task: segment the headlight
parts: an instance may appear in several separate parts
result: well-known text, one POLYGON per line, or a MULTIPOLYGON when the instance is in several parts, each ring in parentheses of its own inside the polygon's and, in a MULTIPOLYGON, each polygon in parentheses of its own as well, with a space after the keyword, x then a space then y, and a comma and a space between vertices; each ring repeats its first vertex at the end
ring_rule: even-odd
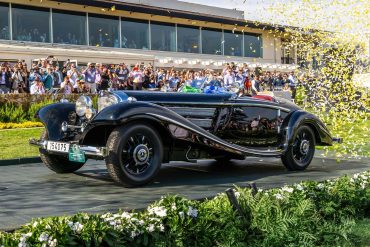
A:
POLYGON ((106 94, 101 95, 98 100, 98 112, 99 112, 105 108, 112 105, 116 104, 120 102, 120 99, 115 95, 110 93, 106 93, 106 94))
POLYGON ((80 96, 76 102, 76 114, 80 117, 84 117, 84 116, 88 119, 89 119, 93 116, 93 112, 94 110, 92 107, 92 100, 87 96, 80 96))

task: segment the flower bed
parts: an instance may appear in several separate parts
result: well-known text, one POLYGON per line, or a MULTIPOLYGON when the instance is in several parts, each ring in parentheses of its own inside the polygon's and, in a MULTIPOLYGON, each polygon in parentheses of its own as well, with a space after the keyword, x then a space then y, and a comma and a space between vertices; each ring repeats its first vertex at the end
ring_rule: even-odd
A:
POLYGON ((4 123, 0 122, 0 130, 3 129, 13 129, 26 128, 43 127, 43 124, 41 122, 37 122, 28 121, 21 123, 4 123))
POLYGON ((306 182, 271 190, 235 188, 235 194, 241 210, 236 210, 230 203, 225 193, 221 193, 212 199, 200 202, 191 200, 176 196, 167 196, 149 206, 146 210, 139 212, 123 212, 92 215, 82 213, 68 217, 53 217, 41 219, 36 219, 12 233, 0 233, 0 245, 7 246, 137 246, 318 246, 333 246, 351 244, 351 229, 354 225, 354 220, 370 216, 370 171, 350 177, 346 176, 336 179, 319 182, 306 182))

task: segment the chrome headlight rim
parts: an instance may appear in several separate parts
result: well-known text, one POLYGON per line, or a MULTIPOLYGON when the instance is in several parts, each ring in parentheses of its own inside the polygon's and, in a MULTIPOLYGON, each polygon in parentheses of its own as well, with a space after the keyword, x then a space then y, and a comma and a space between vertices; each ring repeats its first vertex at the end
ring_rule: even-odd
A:
POLYGON ((98 112, 99 112, 106 108, 110 106, 121 102, 122 100, 118 96, 113 93, 110 92, 100 93, 98 100, 98 112))
POLYGON ((80 117, 85 117, 88 119, 92 118, 94 114, 93 114, 95 110, 93 108, 93 103, 90 97, 88 96, 82 95, 77 99, 76 104, 75 110, 77 115, 80 117))

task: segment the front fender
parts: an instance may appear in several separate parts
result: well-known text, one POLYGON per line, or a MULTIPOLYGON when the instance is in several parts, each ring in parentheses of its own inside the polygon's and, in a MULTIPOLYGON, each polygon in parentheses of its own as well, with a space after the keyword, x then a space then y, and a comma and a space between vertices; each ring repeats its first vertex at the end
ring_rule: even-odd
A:
POLYGON ((70 113, 75 111, 75 104, 69 103, 55 103, 46 106, 42 108, 37 112, 36 117, 40 119, 46 128, 48 132, 48 139, 54 141, 58 141, 62 139, 64 135, 61 129, 61 125, 63 121, 68 121, 68 117, 70 113))
POLYGON ((301 110, 296 110, 298 111, 291 112, 285 119, 282 125, 282 129, 285 130, 283 137, 283 149, 287 150, 286 149, 293 144, 298 128, 303 125, 307 125, 312 129, 315 134, 316 145, 328 146, 332 146, 332 137, 329 131, 323 122, 319 118, 312 114, 301 110))

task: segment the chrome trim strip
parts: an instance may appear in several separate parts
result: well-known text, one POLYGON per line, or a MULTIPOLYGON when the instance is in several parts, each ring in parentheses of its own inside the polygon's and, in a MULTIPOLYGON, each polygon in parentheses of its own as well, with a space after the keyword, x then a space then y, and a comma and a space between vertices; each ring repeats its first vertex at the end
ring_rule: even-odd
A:
POLYGON ((233 106, 237 107, 244 106, 263 107, 275 109, 279 109, 286 112, 290 112, 292 110, 277 105, 273 105, 258 103, 238 103, 212 102, 189 102, 173 101, 169 102, 163 101, 146 101, 144 102, 149 102, 154 104, 167 105, 173 105, 171 104, 180 105, 199 105, 204 106, 202 105, 209 106, 215 106, 222 107, 233 106))
POLYGON ((200 107, 202 108, 194 107, 171 107, 173 106, 167 107, 167 108, 175 112, 180 115, 184 116, 195 117, 213 117, 215 113, 216 109, 217 108, 210 108, 200 107))
POLYGON ((246 148, 241 146, 231 144, 222 140, 215 136, 210 133, 207 133, 207 136, 203 135, 206 134, 198 130, 189 127, 179 122, 161 115, 156 114, 152 113, 145 113, 148 115, 156 117, 169 122, 173 123, 182 127, 185 129, 192 131, 213 141, 219 144, 234 150, 241 152, 245 154, 249 154, 267 157, 277 157, 281 155, 282 154, 282 150, 270 151, 264 151, 253 149, 246 148))

